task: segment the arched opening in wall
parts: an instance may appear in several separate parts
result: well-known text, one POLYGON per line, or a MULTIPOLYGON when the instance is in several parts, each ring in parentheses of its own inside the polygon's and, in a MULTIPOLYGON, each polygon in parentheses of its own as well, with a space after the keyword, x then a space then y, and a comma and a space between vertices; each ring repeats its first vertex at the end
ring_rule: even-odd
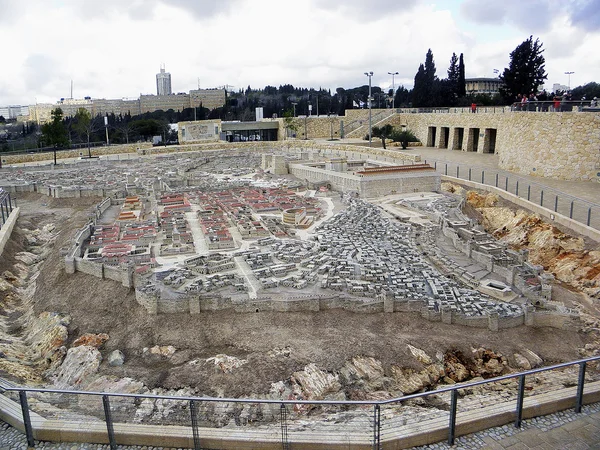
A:
POLYGON ((427 147, 433 147, 435 146, 436 136, 436 132, 437 128, 432 126, 428 127, 427 143, 427 147))
POLYGON ((483 153, 495 153, 497 130, 490 128, 485 129, 483 149, 483 153))
POLYGON ((453 141, 452 150, 462 150, 464 137, 464 128, 460 127, 455 127, 454 130, 453 141))
POLYGON ((467 143, 467 151, 472 152, 477 152, 479 141, 479 132, 480 132, 479 128, 470 128, 469 131, 467 143))
POLYGON ((441 148, 448 148, 449 139, 450 133, 450 128, 448 127, 441 127, 440 130, 440 138, 438 147, 441 148))

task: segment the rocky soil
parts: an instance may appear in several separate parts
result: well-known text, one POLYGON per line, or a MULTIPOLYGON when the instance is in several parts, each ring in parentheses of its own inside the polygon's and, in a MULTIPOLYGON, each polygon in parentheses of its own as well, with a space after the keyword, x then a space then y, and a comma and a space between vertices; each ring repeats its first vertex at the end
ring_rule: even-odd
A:
MULTIPOLYGON (((358 314, 345 311, 234 314, 228 311, 209 312, 194 316, 183 314, 150 316, 136 302, 133 292, 114 282, 99 279, 80 273, 68 276, 64 271, 60 249, 67 246, 76 229, 86 222, 89 210, 99 199, 56 200, 30 194, 18 200, 23 212, 0 262, 0 374, 19 382, 88 390, 235 397, 249 396, 282 399, 385 399, 477 378, 485 378, 593 354, 598 352, 598 325, 589 309, 590 320, 578 331, 520 327, 494 333, 484 329, 470 329, 422 320, 418 314, 358 314)), ((492 388, 477 388, 471 393, 472 407, 497 401, 498 397, 513 397, 517 385, 511 382, 492 388)), ((172 405, 139 404, 130 412, 138 421, 159 420, 178 415, 172 405)), ((531 378, 528 389, 541 390, 553 385, 572 385, 577 375, 569 371, 549 378, 546 374, 531 378)), ((447 399, 441 397, 436 404, 417 405, 442 409, 447 408, 447 399)), ((35 405, 49 413, 52 409, 42 396, 35 405)), ((576 246, 568 238, 557 239, 567 248, 576 246)), ((259 411, 246 410, 246 421, 259 411)), ((596 368, 589 368, 589 376, 598 376, 596 368)), ((212 422, 222 415, 204 415, 212 422)), ((578 299, 580 294, 564 293, 578 299)))

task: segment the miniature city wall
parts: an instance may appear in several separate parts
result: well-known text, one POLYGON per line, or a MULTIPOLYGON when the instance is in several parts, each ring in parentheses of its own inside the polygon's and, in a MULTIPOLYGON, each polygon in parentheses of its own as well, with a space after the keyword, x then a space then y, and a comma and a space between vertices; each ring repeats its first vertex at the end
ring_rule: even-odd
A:
MULTIPOLYGON (((339 293, 316 294, 312 295, 266 294, 254 299, 238 295, 234 296, 181 293, 164 298, 156 285, 147 283, 147 279, 134 274, 133 265, 121 266, 109 265, 83 259, 83 245, 91 236, 97 219, 113 204, 118 204, 119 200, 107 198, 96 207, 95 213, 90 222, 76 233, 72 246, 65 253, 65 267, 68 274, 78 271, 100 278, 116 281, 129 288, 135 288, 136 300, 151 314, 168 314, 179 313, 200 314, 207 311, 230 310, 240 313, 267 311, 287 312, 296 311, 310 311, 315 312, 332 309, 343 309, 359 313, 373 313, 414 312, 428 320, 479 328, 487 328, 493 331, 522 325, 533 326, 548 326, 558 328, 571 328, 578 323, 578 315, 569 312, 561 313, 551 309, 539 310, 532 306, 524 307, 521 313, 502 317, 496 312, 475 316, 466 315, 449 306, 434 310, 421 299, 391 297, 384 293, 373 298, 352 296, 339 293)), ((451 238, 456 248, 476 260, 485 264, 488 270, 496 272, 517 286, 534 304, 547 303, 550 297, 550 285, 542 283, 541 291, 535 291, 525 282, 526 278, 539 277, 541 269, 529 265, 516 254, 517 263, 511 265, 504 262, 496 262, 493 255, 477 251, 470 242, 465 242, 458 234, 471 233, 468 228, 444 223, 443 233, 451 238)), ((477 282, 465 278, 465 283, 477 288, 477 282)))
MULTIPOLYGON (((239 294, 230 297, 217 295, 177 293, 173 299, 165 299, 146 287, 144 279, 134 275, 133 265, 118 266, 114 262, 103 264, 83 258, 83 244, 92 234, 96 221, 112 203, 119 204, 120 200, 107 198, 92 213, 91 222, 77 232, 72 248, 64 250, 66 271, 70 273, 81 271, 97 277, 114 280, 130 288, 135 287, 140 301, 152 313, 161 313, 184 312, 193 314, 216 309, 231 309, 242 311, 270 310, 274 311, 293 310, 303 310, 314 311, 323 309, 342 308, 354 311, 371 312, 418 311, 428 319, 496 329, 523 324, 534 325, 542 322, 552 322, 553 326, 566 327, 571 326, 574 319, 570 314, 558 314, 554 311, 545 311, 536 323, 537 311, 522 311, 518 314, 500 315, 497 321, 493 314, 485 314, 479 317, 471 317, 460 312, 442 308, 435 310, 422 308, 423 300, 417 300, 409 296, 397 295, 389 299, 384 295, 363 297, 359 294, 345 296, 326 293, 312 296, 266 295, 252 300, 239 294)), ((296 147, 289 144, 282 153, 289 154, 290 161, 297 160, 299 155, 307 154, 310 161, 310 154, 327 159, 354 157, 359 158, 364 155, 353 147, 351 151, 346 152, 335 146, 324 146, 296 147)), ((490 255, 472 248, 458 240, 454 240, 455 246, 462 246, 464 252, 491 271, 500 274, 504 279, 511 280, 516 286, 527 287, 516 277, 514 269, 495 261, 490 255)), ((375 155, 375 159, 390 163, 395 160, 383 155, 375 155)), ((468 279, 463 280, 458 276, 468 287, 477 288, 477 284, 468 279)), ((44 188, 39 191, 52 196, 51 191, 44 188)), ((114 196, 119 197, 121 187, 115 189, 114 196)), ((255 153, 245 148, 240 150, 249 154, 255 153)), ((207 156, 213 154, 215 150, 206 152, 207 156)), ((534 294, 530 299, 535 302, 537 298, 534 294)), ((170 181, 161 180, 161 185, 170 181)))

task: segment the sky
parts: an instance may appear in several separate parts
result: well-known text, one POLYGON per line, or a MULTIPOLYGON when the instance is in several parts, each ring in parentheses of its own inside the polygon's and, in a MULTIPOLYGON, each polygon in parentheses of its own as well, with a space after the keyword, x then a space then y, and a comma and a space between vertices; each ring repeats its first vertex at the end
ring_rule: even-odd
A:
POLYGON ((453 52, 464 54, 466 77, 495 77, 494 69, 502 71, 509 63, 509 53, 531 35, 543 43, 548 78, 545 87, 551 91, 553 83, 568 84, 570 79, 571 88, 600 79, 600 0, 202 0, 0 0, 0 33, 2 62, 0 66, 0 105, 23 105, 50 102, 69 97, 73 80, 73 98, 134 98, 142 94, 156 94, 156 75, 162 63, 171 74, 173 92, 187 92, 191 89, 228 86, 234 90, 291 84, 298 87, 349 88, 368 84, 365 72, 373 71, 372 84, 386 89, 402 85, 412 89, 414 76, 428 49, 432 49, 438 77, 444 78, 453 52), (387 72, 398 72, 394 79, 387 72))

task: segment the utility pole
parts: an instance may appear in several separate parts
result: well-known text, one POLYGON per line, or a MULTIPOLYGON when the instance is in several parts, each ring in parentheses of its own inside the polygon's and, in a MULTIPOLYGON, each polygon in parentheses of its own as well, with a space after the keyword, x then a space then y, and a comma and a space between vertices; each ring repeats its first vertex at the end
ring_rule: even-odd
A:
POLYGON ((371 80, 373 75, 373 71, 369 71, 371 72, 366 72, 364 73, 367 77, 368 75, 369 83, 368 104, 369 112, 369 147, 373 146, 372 145, 372 108, 371 101, 372 103, 371 88, 371 80))
POLYGON ((392 75, 392 94, 393 104, 392 109, 395 109, 395 88, 394 77, 400 73, 396 71, 397 72, 388 72, 388 74, 392 75))

